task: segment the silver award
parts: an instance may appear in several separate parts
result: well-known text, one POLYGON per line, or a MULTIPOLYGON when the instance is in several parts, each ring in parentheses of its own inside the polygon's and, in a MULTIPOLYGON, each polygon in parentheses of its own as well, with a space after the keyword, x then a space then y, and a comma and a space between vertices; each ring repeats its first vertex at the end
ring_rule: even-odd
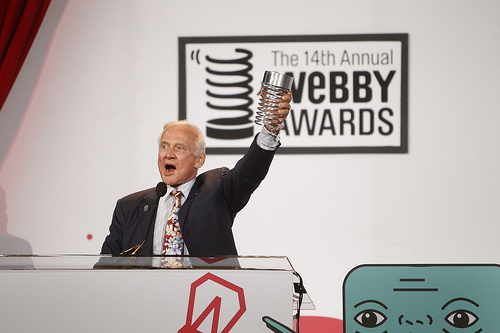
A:
POLYGON ((262 87, 260 95, 259 105, 257 108, 255 123, 261 125, 265 125, 269 129, 281 130, 284 126, 283 119, 278 113, 279 107, 279 103, 283 101, 282 97, 289 91, 291 90, 293 82, 293 77, 285 74, 271 71, 265 71, 262 83, 262 87))

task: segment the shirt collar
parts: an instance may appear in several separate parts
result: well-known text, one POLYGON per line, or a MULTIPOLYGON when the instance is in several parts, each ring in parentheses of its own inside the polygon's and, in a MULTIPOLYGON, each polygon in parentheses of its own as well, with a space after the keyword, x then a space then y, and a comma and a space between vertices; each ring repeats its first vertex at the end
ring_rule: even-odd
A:
POLYGON ((190 191, 192 188, 196 180, 196 177, 185 183, 180 185, 176 188, 169 185, 167 185, 167 194, 169 194, 174 190, 178 190, 182 192, 184 198, 187 198, 189 195, 190 191))

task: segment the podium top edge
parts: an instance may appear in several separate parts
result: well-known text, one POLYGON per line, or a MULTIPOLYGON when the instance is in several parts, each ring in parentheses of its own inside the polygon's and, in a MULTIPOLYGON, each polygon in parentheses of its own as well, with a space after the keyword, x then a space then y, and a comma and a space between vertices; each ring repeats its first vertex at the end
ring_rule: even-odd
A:
POLYGON ((159 269, 168 268, 162 263, 175 261, 179 264, 174 268, 185 269, 202 269, 249 270, 293 271, 291 264, 286 256, 227 256, 209 257, 187 256, 135 256, 131 257, 104 255, 80 254, 58 255, 15 255, 0 255, 0 271, 17 270, 87 270, 104 269, 108 270, 119 269, 159 269))

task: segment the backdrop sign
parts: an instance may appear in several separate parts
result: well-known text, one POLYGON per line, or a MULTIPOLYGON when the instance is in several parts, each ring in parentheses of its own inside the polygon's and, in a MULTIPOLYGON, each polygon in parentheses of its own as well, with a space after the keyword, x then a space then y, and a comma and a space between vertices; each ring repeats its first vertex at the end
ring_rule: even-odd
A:
POLYGON ((179 119, 186 119, 198 125, 205 133, 208 153, 243 153, 259 129, 254 123, 262 77, 265 71, 276 71, 294 76, 292 109, 281 134, 287 141, 286 147, 279 148, 281 153, 406 153, 408 144, 407 118, 408 66, 408 34, 378 34, 371 35, 268 36, 238 37, 179 37, 179 119))

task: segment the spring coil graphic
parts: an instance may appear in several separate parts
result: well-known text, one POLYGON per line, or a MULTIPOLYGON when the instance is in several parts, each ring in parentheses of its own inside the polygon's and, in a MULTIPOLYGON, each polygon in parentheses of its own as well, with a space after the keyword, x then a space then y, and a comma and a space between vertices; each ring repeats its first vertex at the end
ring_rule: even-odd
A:
POLYGON ((211 109, 226 112, 227 116, 220 118, 212 119, 207 121, 206 130, 207 137, 222 139, 239 139, 252 137, 254 132, 254 127, 251 118, 253 113, 250 107, 254 101, 250 96, 254 89, 250 85, 253 79, 249 72, 254 66, 249 62, 253 54, 248 50, 236 48, 234 52, 246 54, 245 56, 237 59, 215 59, 207 55, 205 60, 217 66, 218 71, 206 66, 206 72, 218 79, 215 81, 207 78, 206 83, 215 90, 207 90, 206 93, 209 97, 218 101, 216 104, 209 101, 205 104, 211 109), (236 77, 242 77, 241 81, 236 81, 236 77), (235 70, 228 70, 236 67, 242 68, 235 70), (240 100, 240 104, 235 104, 240 100), (216 89, 218 93, 214 92, 216 89))
POLYGON ((283 74, 274 72, 266 71, 262 83, 262 88, 260 94, 259 106, 257 108, 255 123, 279 130, 284 127, 283 119, 278 113, 279 107, 279 103, 283 101, 282 98, 291 88, 293 81, 293 77, 283 74))

